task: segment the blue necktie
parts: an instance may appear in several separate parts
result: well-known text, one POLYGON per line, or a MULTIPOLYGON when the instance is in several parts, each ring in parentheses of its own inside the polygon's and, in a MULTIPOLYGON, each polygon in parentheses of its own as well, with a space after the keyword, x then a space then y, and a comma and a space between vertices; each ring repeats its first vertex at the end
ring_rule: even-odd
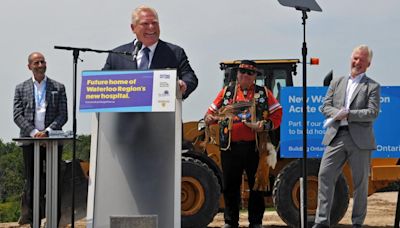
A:
POLYGON ((147 47, 145 47, 142 51, 142 56, 138 69, 145 70, 147 70, 149 67, 149 55, 150 49, 147 47))

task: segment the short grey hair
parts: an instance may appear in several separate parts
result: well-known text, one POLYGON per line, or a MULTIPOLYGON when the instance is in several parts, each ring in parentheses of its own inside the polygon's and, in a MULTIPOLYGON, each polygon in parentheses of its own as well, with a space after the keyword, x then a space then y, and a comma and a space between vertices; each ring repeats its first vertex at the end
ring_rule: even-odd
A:
POLYGON ((157 19, 158 21, 158 16, 157 12, 154 8, 147 6, 143 5, 138 7, 132 12, 131 21, 131 23, 134 25, 136 25, 139 19, 139 14, 143 11, 149 11, 153 13, 157 19))
POLYGON ((39 55, 43 57, 44 59, 44 55, 42 53, 35 51, 37 52, 31 52, 33 53, 29 54, 28 59, 28 64, 31 64, 32 63, 32 59, 34 55, 39 55))
POLYGON ((361 45, 360 45, 356 47, 353 49, 353 53, 357 50, 364 50, 368 52, 368 60, 371 64, 371 61, 373 56, 373 52, 367 45, 363 44, 361 45))

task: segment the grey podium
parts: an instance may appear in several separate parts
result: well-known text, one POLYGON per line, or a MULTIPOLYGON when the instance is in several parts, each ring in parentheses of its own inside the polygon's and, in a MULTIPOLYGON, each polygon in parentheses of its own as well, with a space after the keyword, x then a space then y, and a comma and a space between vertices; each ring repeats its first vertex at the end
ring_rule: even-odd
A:
POLYGON ((46 227, 57 227, 58 219, 57 213, 58 197, 58 145, 62 144, 65 142, 74 140, 70 137, 58 137, 36 138, 24 137, 22 138, 13 138, 13 142, 14 141, 24 144, 34 144, 34 175, 33 208, 33 228, 40 228, 39 213, 39 202, 40 194, 39 190, 40 184, 40 180, 39 176, 40 172, 40 145, 46 145, 46 208, 45 212, 46 220, 46 227))
MULTIPOLYGON (((181 140, 182 135, 181 102, 180 94, 176 89, 176 78, 172 77, 170 83, 159 82, 155 78, 153 82, 164 87, 161 93, 153 93, 163 101, 165 96, 173 96, 174 109, 169 111, 123 112, 97 112, 92 115, 92 130, 87 213, 87 227, 99 228, 112 227, 129 227, 129 223, 138 227, 150 227, 169 228, 180 227, 181 161, 181 140), (173 83, 173 90, 165 93, 165 86, 173 83), (148 225, 139 226, 138 224, 143 222, 148 225), (125 226, 116 226, 122 222, 125 226)), ((172 74, 176 74, 175 70, 172 74)))

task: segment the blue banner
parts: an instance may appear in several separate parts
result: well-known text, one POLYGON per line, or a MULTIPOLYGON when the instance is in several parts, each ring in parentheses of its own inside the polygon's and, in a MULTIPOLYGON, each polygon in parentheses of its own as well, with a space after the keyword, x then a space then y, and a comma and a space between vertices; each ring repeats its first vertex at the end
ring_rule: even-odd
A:
POLYGON ((80 103, 80 111, 83 112, 171 112, 175 110, 176 84, 176 70, 150 70, 146 71, 82 71, 82 77, 80 103))
MULTIPOLYGON (((372 157, 387 158, 400 158, 400 139, 396 132, 400 127, 400 122, 396 117, 400 116, 400 86, 386 86, 381 88, 381 109, 378 117, 374 124, 374 128, 377 144, 377 150, 373 152, 372 157)), ((281 95, 280 102, 283 108, 283 115, 280 132, 281 140, 280 149, 281 157, 294 158, 299 158, 303 157, 303 123, 302 119, 303 99, 301 87, 284 87, 281 91, 281 95)), ((309 87, 307 90, 307 155, 311 158, 321 158, 325 148, 322 144, 322 140, 325 132, 323 125, 325 118, 320 110, 328 87, 309 87)))

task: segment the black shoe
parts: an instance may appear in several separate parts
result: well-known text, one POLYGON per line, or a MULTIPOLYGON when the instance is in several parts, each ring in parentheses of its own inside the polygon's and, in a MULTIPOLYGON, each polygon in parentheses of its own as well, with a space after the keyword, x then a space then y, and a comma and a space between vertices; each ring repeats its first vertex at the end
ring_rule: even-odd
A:
POLYGON ((234 226, 229 224, 224 224, 226 225, 222 226, 222 228, 238 228, 238 226, 234 226))
POLYGON ((20 225, 31 224, 33 223, 32 220, 33 219, 27 216, 20 216, 18 220, 18 224, 20 225))
POLYGON ((328 225, 315 223, 312 228, 329 228, 329 226, 328 225))
POLYGON ((362 228, 362 225, 357 224, 353 224, 352 228, 362 228))
POLYGON ((251 224, 250 223, 249 228, 263 228, 262 224, 251 224))
POLYGON ((18 223, 19 225, 32 224, 33 218, 32 220, 33 213, 32 209, 28 206, 28 200, 25 192, 21 195, 20 216, 18 220, 18 223))

